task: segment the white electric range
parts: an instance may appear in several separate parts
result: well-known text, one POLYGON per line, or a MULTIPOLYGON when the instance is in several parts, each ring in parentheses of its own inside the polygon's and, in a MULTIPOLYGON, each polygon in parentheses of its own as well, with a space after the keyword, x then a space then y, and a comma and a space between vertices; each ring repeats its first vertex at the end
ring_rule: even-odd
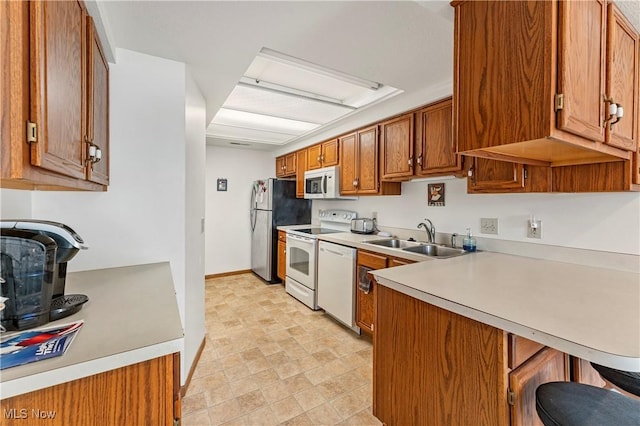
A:
POLYGON ((286 269, 285 290, 292 296, 314 310, 318 310, 317 299, 317 289, 318 235, 342 232, 349 232, 351 227, 351 220, 357 218, 357 213, 352 211, 338 210, 321 210, 319 214, 320 226, 300 229, 287 230, 286 260, 287 259, 286 269))

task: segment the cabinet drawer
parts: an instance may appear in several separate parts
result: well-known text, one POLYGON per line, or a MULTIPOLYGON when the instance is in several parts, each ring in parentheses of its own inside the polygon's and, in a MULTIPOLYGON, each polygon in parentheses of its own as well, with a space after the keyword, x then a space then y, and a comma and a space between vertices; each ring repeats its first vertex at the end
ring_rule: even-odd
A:
POLYGON ((544 345, 538 343, 522 337, 512 334, 508 334, 508 367, 511 369, 515 369, 542 349, 544 348, 544 345))
POLYGON ((387 256, 372 253, 363 251, 358 251, 357 256, 357 261, 358 265, 364 265, 372 269, 382 269, 387 267, 387 256))
POLYGON ((279 230, 278 233, 278 240, 286 243, 286 232, 284 231, 279 230))

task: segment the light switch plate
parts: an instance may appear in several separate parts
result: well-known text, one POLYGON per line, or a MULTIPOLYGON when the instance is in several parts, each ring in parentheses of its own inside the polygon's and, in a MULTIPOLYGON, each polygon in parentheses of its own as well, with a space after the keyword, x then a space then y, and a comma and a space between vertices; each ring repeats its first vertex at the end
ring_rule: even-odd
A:
POLYGON ((484 234, 498 234, 498 219, 496 218, 481 218, 480 221, 480 232, 484 234))

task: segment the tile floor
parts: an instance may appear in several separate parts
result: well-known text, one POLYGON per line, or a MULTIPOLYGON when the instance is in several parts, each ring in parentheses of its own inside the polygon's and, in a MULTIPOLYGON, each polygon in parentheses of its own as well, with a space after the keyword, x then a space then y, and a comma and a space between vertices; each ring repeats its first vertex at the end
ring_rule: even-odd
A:
POLYGON ((281 284, 267 285, 252 273, 206 280, 206 316, 207 342, 182 405, 183 426, 198 425, 381 425, 371 413, 372 383, 372 344, 369 338, 359 336, 334 321, 321 312, 314 312, 287 294, 281 284))

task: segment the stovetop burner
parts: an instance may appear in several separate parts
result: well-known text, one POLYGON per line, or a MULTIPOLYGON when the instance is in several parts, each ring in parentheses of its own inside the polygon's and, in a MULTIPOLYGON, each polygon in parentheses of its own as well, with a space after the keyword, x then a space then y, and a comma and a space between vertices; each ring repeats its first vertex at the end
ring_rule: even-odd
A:
POLYGON ((300 232, 302 233, 314 235, 323 234, 327 234, 345 232, 343 231, 330 229, 320 228, 307 228, 303 229, 295 229, 296 232, 300 232))

